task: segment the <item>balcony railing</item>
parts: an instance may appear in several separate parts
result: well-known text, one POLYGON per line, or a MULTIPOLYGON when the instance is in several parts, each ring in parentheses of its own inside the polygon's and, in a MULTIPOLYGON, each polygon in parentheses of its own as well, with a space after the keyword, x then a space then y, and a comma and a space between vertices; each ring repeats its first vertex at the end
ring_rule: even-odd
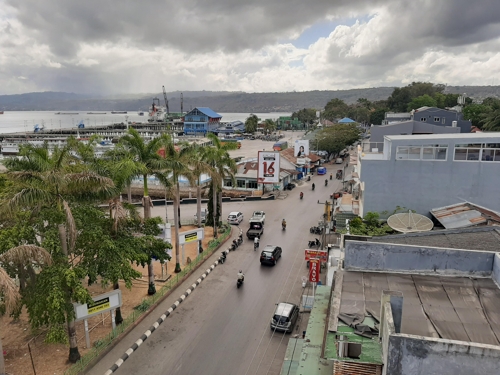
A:
POLYGON ((367 153, 382 153, 384 148, 384 143, 382 142, 365 142, 361 144, 361 146, 362 152, 367 153))

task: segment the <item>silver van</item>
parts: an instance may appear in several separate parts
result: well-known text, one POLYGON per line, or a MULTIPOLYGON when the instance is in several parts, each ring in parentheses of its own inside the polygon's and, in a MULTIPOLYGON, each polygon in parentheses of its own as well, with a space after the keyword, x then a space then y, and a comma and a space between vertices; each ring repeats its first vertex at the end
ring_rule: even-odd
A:
POLYGON ((286 332, 291 333, 297 321, 299 314, 299 307, 292 303, 283 302, 278 304, 270 323, 271 330, 282 331, 286 332))

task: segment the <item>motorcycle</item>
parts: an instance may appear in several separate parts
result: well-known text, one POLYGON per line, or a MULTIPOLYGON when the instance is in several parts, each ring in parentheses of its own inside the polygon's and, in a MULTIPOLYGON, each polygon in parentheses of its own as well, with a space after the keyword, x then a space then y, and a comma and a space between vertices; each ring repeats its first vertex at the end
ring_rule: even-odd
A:
POLYGON ((254 251, 256 251, 257 250, 259 246, 259 242, 254 242, 254 251))
POLYGON ((286 229, 286 223, 282 223, 282 230, 285 231, 286 229))
POLYGON ((244 281, 244 276, 240 278, 238 278, 237 283, 237 288, 240 288, 240 285, 241 287, 244 281))
POLYGON ((302 191, 300 194, 300 199, 302 200, 303 199, 303 195, 304 195, 302 191))
POLYGON ((243 239, 242 235, 240 235, 237 240, 237 245, 239 246, 243 243, 243 239))
POLYGON ((325 180, 325 186, 329 185, 328 184, 328 180, 326 178, 325 180))
POLYGON ((231 244, 230 250, 234 251, 238 247, 238 243, 236 239, 234 239, 231 244))
POLYGON ((310 240, 308 243, 308 247, 311 247, 309 248, 316 246, 319 248, 321 243, 320 242, 317 238, 314 240, 310 240))
POLYGON ((334 179, 333 178, 333 175, 331 173, 330 175, 330 180, 334 179))
POLYGON ((219 259, 220 264, 223 264, 225 261, 227 256, 227 252, 226 251, 222 251, 221 254, 220 258, 219 259))
POLYGON ((321 235, 323 233, 323 229, 319 227, 314 226, 310 228, 310 233, 315 234, 321 235))

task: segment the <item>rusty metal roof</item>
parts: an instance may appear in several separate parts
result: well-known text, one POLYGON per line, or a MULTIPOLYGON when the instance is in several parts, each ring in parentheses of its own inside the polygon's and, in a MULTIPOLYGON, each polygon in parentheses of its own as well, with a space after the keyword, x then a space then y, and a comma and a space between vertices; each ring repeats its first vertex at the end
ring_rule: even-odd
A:
POLYGON ((500 225, 500 214, 495 212, 468 202, 464 202, 457 204, 439 208, 432 209, 430 212, 433 217, 437 220, 447 229, 461 228, 480 225, 500 225))

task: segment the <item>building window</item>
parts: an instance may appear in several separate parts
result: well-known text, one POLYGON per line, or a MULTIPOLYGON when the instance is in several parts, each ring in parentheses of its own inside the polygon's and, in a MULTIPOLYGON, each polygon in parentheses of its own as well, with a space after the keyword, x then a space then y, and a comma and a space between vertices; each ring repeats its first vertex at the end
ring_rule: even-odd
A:
POLYGON ((434 122, 435 122, 439 123, 440 121, 440 117, 434 117, 434 122))
POLYGON ((442 119, 442 124, 446 124, 445 123, 446 118, 444 116, 442 119))
POLYGON ((256 181, 249 181, 248 184, 247 188, 248 187, 250 189, 257 189, 258 187, 258 185, 256 181))
POLYGON ((455 146, 455 152, 454 161, 477 161, 481 160, 480 157, 482 144, 460 144, 455 146))
POLYGON ((421 123, 422 122, 426 122, 428 120, 424 117, 422 118, 420 118, 421 123))
POLYGON ((413 160, 436 161, 443 161, 447 160, 447 145, 428 145, 424 146, 401 146, 397 147, 396 156, 396 160, 413 160))
POLYGON ((232 187, 232 181, 230 180, 225 180, 224 182, 224 186, 228 187, 232 187))
POLYGON ((246 181, 244 180, 237 180, 237 187, 240 188, 245 188, 245 185, 246 181))

